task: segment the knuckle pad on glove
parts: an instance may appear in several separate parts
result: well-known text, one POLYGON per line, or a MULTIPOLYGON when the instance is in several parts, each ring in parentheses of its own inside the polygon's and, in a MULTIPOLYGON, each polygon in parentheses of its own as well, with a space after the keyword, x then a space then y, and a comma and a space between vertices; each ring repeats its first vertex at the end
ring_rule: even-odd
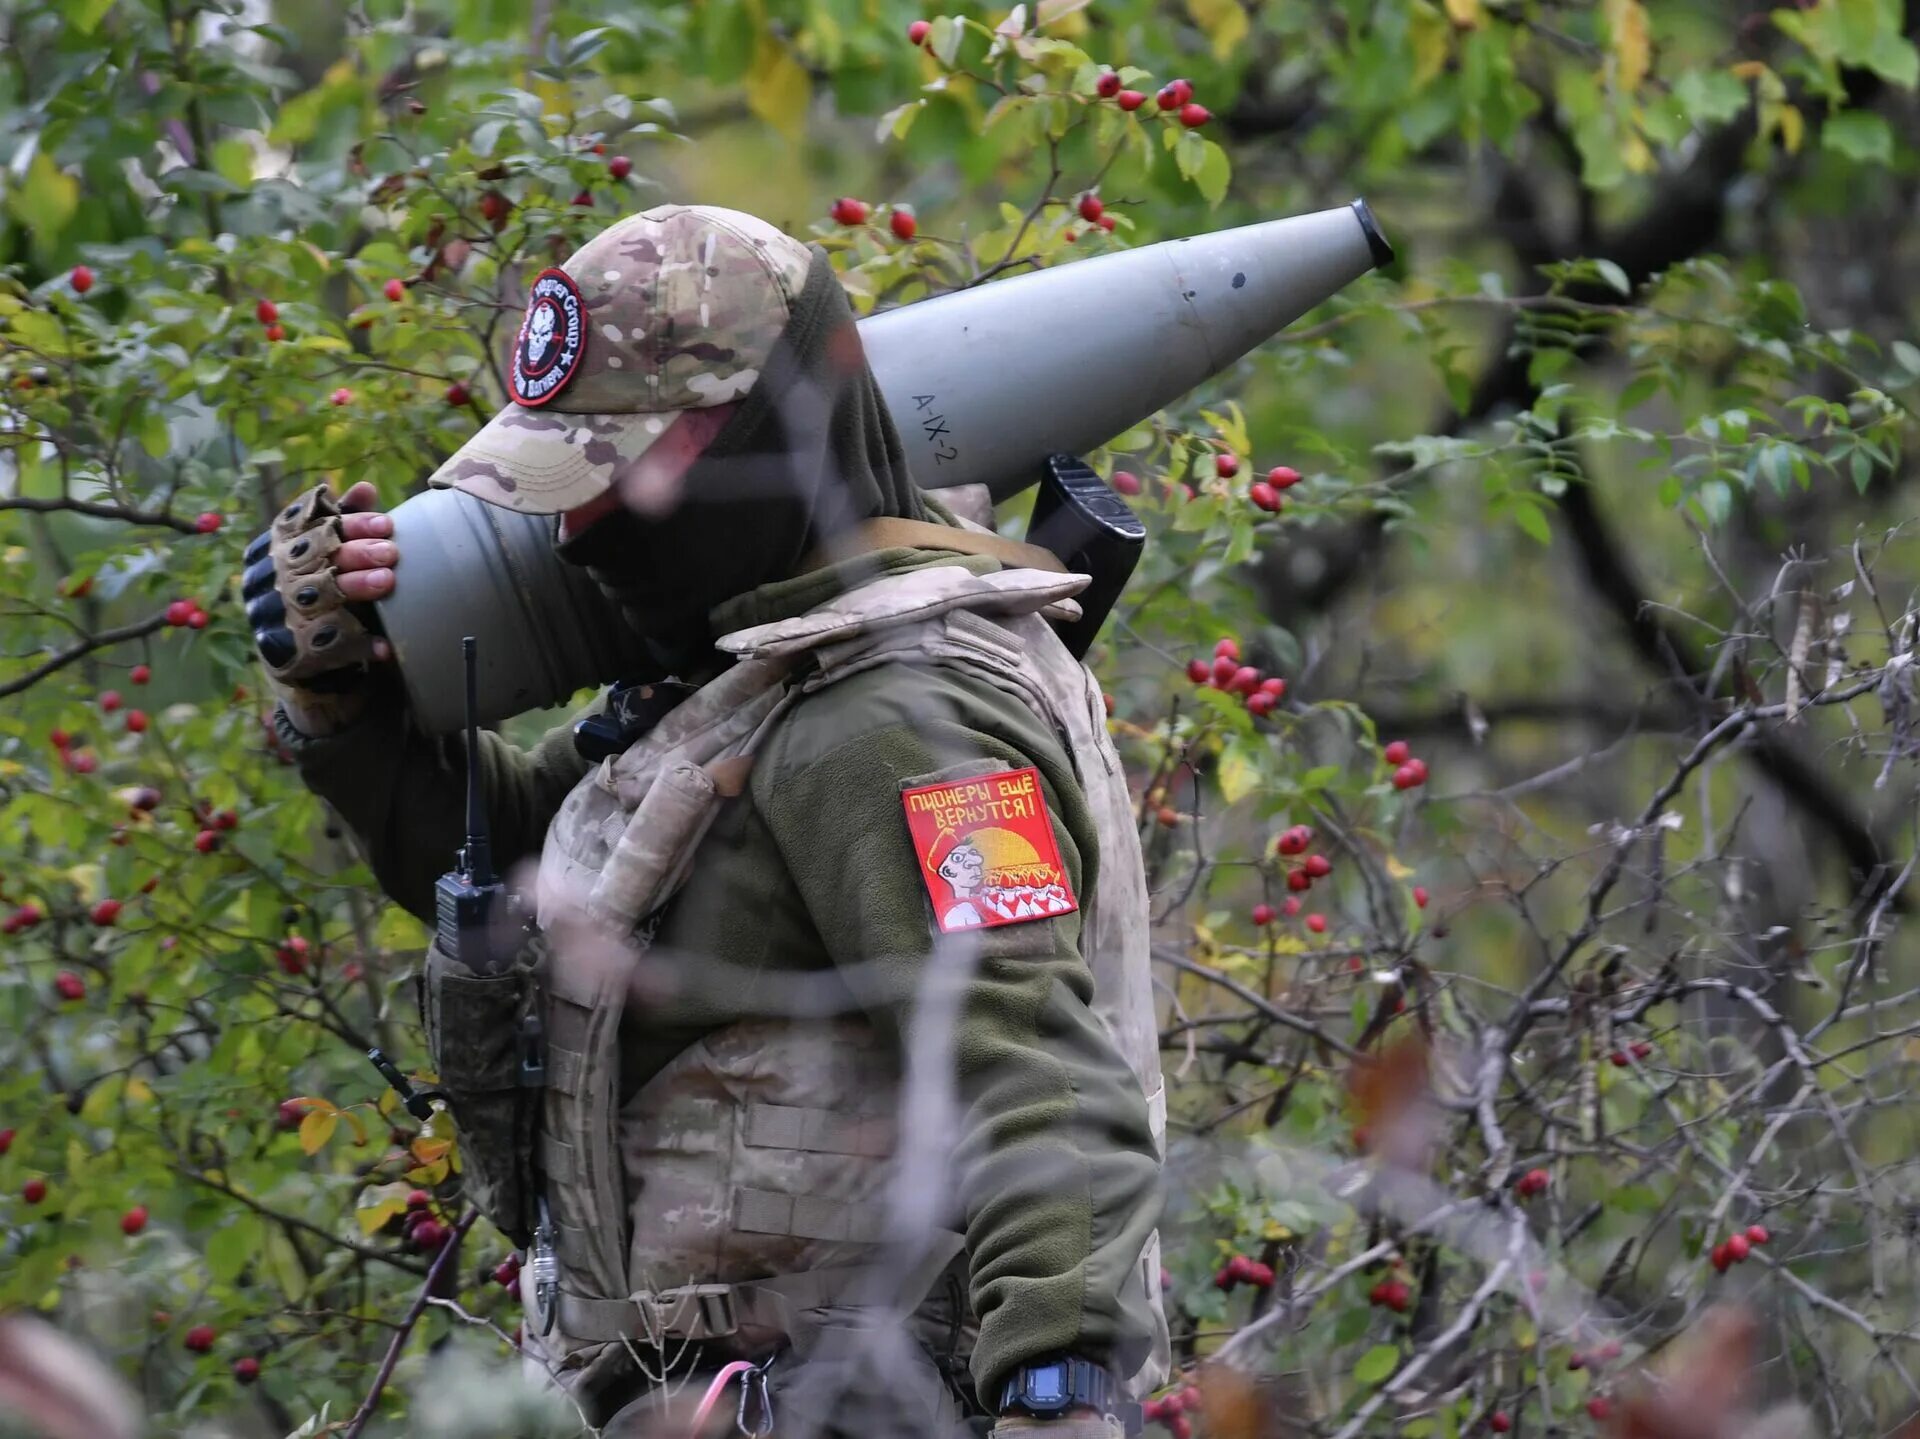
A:
POLYGON ((272 531, 267 531, 260 534, 250 541, 243 553, 242 559, 243 565, 249 567, 247 573, 251 574, 258 563, 268 556, 273 538, 272 531))
POLYGON ((299 682, 360 667, 372 658, 373 643, 370 629, 351 611, 340 588, 333 561, 345 539, 340 510, 331 493, 322 485, 295 499, 276 516, 270 533, 268 557, 251 565, 242 578, 248 616, 256 631, 256 645, 275 680, 299 682))

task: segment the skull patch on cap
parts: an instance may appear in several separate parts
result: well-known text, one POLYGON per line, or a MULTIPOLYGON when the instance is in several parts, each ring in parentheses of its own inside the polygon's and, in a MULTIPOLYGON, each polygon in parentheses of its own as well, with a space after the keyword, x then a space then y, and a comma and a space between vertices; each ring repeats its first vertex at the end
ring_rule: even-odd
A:
POLYGON ((587 337, 585 303, 575 282, 563 269, 551 268, 542 272, 533 283, 526 315, 516 340, 511 361, 508 388, 513 399, 522 406, 539 407, 553 400, 573 378, 582 363, 587 337))

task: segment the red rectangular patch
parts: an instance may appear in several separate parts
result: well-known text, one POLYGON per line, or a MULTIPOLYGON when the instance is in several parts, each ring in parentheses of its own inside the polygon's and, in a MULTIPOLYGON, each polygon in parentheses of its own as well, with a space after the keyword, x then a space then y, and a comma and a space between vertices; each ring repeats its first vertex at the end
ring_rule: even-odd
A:
POLYGON ((1078 906, 1058 851, 1037 768, 1030 767, 907 789, 902 796, 910 831, 942 933, 1046 919, 1075 911, 1078 906))

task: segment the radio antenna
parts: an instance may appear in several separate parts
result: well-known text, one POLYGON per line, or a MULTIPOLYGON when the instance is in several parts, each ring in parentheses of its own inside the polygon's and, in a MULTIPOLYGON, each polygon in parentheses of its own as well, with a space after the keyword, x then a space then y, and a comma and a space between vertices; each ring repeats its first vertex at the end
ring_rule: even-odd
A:
POLYGON ((487 832, 478 745, 477 702, 477 640, 468 635, 462 639, 465 691, 465 726, 467 781, 466 837, 463 858, 468 881, 477 888, 494 883, 487 832))

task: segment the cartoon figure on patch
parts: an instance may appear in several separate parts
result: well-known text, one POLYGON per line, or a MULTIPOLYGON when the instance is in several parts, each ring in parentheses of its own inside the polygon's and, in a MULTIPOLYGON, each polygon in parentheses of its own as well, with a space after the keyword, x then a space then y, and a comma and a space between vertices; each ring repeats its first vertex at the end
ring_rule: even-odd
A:
POLYGON ((971 901, 982 890, 985 873, 985 861, 977 847, 966 839, 954 844, 936 872, 951 888, 955 903, 941 915, 941 927, 946 931, 977 926, 983 923, 983 917, 971 901))
POLYGON ((586 306, 577 284, 563 269, 548 269, 535 278, 530 290, 528 308, 512 352, 507 387, 512 398, 523 407, 538 407, 555 400, 579 371, 587 345, 586 306))
POLYGON ((555 309, 550 305, 541 303, 529 315, 528 344, 528 359, 531 368, 538 368, 544 358, 547 347, 554 335, 556 327, 555 309))
POLYGON ((942 933, 1046 919, 1074 911, 1078 906, 1060 857, 1037 770, 1030 768, 907 789, 902 795, 910 832, 921 859, 922 872, 942 933))

